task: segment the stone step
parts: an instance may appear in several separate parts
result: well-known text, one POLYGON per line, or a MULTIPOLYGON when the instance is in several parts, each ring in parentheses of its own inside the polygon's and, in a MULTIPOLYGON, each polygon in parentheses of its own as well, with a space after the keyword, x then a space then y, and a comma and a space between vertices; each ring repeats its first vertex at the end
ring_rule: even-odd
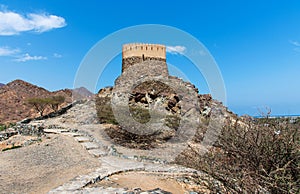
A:
POLYGON ((104 156, 107 155, 107 152, 101 149, 91 149, 87 151, 90 153, 90 154, 95 156, 96 157, 104 156))
POLYGON ((72 132, 63 132, 65 133, 61 133, 64 135, 73 137, 77 137, 82 136, 81 134, 72 132))
POLYGON ((101 161, 102 165, 103 168, 112 169, 114 169, 115 172, 122 171, 120 172, 125 172, 131 170, 144 170, 145 168, 144 164, 141 162, 125 159, 117 157, 111 156, 103 156, 105 157, 100 157, 99 160, 101 161))
POLYGON ((74 139, 80 143, 85 142, 90 142, 90 138, 83 136, 78 136, 74 138, 74 139))
POLYGON ((66 132, 69 132, 69 130, 67 129, 44 129, 42 130, 46 133, 50 133, 59 134, 66 132))
POLYGON ((95 143, 91 142, 84 142, 80 144, 82 145, 88 150, 96 149, 99 148, 99 145, 95 143))

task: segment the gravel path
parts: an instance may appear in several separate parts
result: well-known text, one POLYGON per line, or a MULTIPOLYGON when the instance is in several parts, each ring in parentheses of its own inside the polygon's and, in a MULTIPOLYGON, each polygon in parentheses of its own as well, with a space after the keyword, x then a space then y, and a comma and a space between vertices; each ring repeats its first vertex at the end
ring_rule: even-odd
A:
POLYGON ((81 174, 85 174, 91 172, 96 168, 100 166, 100 162, 90 154, 79 144, 71 137, 59 135, 50 135, 50 139, 45 139, 41 143, 29 146, 3 152, 0 153, 0 193, 46 193, 50 190, 81 174))

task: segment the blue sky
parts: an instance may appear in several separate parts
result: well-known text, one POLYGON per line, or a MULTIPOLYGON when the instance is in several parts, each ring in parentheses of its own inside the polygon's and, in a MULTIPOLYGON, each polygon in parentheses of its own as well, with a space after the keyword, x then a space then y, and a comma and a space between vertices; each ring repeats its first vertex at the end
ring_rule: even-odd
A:
MULTIPOLYGON (((45 0, 41 1, 27 0, 0 0, 0 83, 6 83, 16 79, 22 79, 50 90, 54 90, 73 87, 74 78, 81 62, 85 55, 99 40, 116 31, 126 27, 143 24, 161 24, 176 27, 189 33, 204 44, 216 61, 223 77, 227 95, 227 103, 230 109, 239 114, 258 115, 258 109, 264 110, 265 106, 272 109, 272 114, 300 114, 300 78, 300 1, 189 1, 131 1, 101 1, 93 0, 79 1, 45 0)), ((191 63, 182 55, 168 53, 167 58, 168 62, 180 69, 199 88, 201 93, 208 93, 209 90, 205 81, 201 75, 195 75, 191 63)), ((121 66, 121 57, 117 56, 108 66, 98 84, 98 88, 113 84, 113 80, 120 74, 121 66)))

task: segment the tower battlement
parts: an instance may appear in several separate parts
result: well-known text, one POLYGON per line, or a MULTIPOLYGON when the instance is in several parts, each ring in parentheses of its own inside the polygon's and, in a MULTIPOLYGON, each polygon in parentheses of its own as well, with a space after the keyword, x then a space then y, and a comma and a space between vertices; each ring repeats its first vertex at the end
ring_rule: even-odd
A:
POLYGON ((166 62, 166 46, 158 44, 135 43, 134 43, 129 43, 131 44, 127 44, 123 45, 122 52, 122 72, 129 67, 137 63, 140 63, 147 60, 156 60, 166 62))
POLYGON ((156 44, 135 43, 129 43, 131 44, 127 44, 123 45, 122 51, 122 55, 123 59, 130 57, 137 57, 135 56, 144 57, 150 57, 157 58, 166 59, 166 48, 164 45, 156 44))

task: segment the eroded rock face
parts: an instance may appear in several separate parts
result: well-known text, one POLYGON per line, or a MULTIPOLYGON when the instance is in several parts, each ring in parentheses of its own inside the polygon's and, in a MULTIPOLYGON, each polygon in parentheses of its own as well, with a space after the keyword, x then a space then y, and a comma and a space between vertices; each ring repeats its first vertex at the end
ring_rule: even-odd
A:
POLYGON ((180 100, 181 100, 174 90, 167 85, 162 82, 153 80, 155 81, 148 81, 144 82, 133 89, 130 95, 129 100, 129 106, 132 110, 136 107, 147 109, 152 104, 154 107, 162 105, 164 109, 161 110, 163 110, 165 114, 171 115, 175 115, 179 116, 181 111, 180 100))
MULTIPOLYGON (((97 112, 100 123, 107 123, 119 124, 120 128, 108 129, 108 135, 120 143, 133 141, 134 142, 140 142, 141 148, 144 143, 149 144, 149 140, 154 144, 158 141, 166 141, 183 133, 179 131, 188 131, 193 128, 189 123, 193 123, 194 126, 198 125, 199 118, 197 109, 198 105, 196 89, 193 85, 184 82, 180 79, 173 77, 164 77, 159 70, 161 66, 165 66, 165 62, 159 61, 145 61, 142 63, 128 67, 116 81, 114 88, 105 88, 100 90, 96 101, 97 105, 97 112), (188 119, 191 122, 181 122, 188 119)), ((185 139, 189 137, 181 137, 177 139, 185 139)), ((153 147, 153 144, 148 147, 153 147)))
MULTIPOLYGON (((107 123, 118 124, 118 126, 107 130, 108 135, 118 143, 124 145, 131 147, 131 142, 133 142, 132 147, 145 149, 144 144, 147 144, 149 148, 157 146, 152 142, 161 142, 173 140, 179 142, 186 142, 192 139, 198 142, 202 141, 207 130, 212 130, 222 127, 222 123, 216 120, 224 121, 220 117, 230 116, 226 108, 219 102, 212 99, 211 95, 207 94, 202 95, 198 94, 198 89, 192 84, 174 76, 166 76, 160 72, 161 67, 166 66, 164 61, 148 60, 128 67, 115 81, 115 87, 101 89, 98 94, 97 101, 97 112, 100 123, 107 123), (141 146, 136 145, 137 141, 141 146)), ((209 138, 214 139, 211 135, 209 138)))

